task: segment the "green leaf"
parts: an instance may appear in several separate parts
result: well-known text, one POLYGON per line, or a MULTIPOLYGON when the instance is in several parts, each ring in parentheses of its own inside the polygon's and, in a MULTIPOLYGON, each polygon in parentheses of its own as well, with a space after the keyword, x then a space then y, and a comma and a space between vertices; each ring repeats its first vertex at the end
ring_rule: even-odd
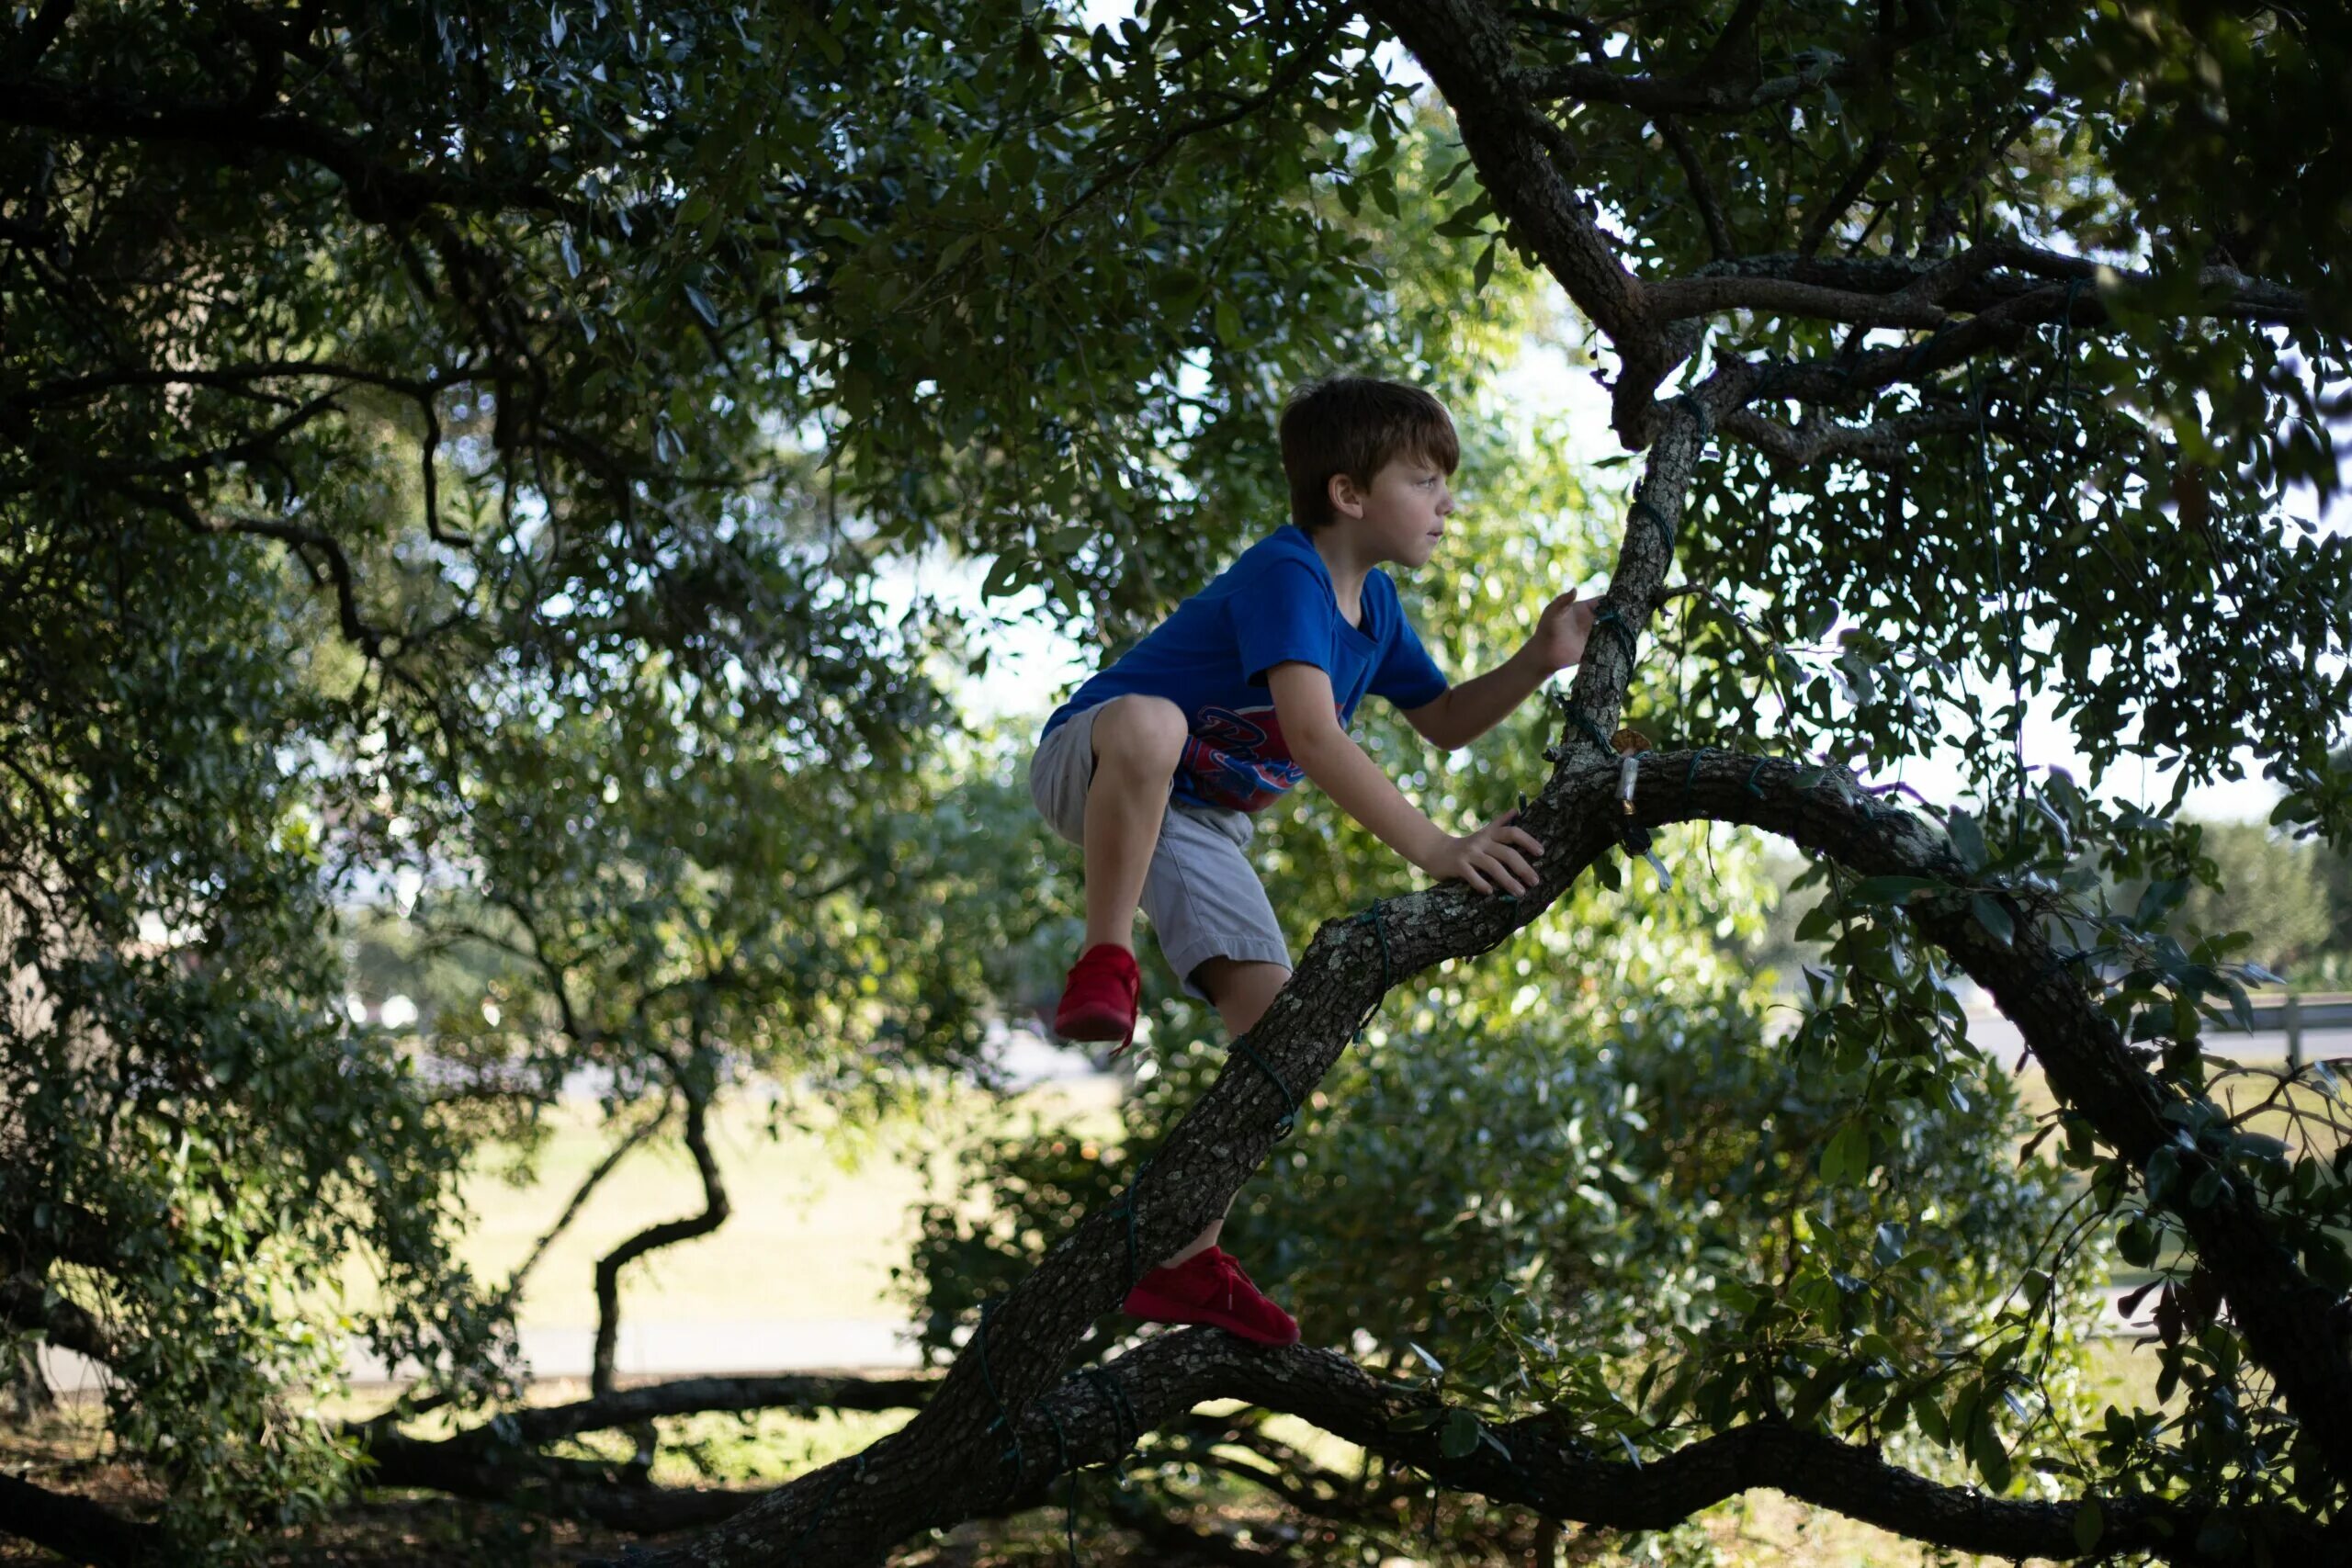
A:
POLYGON ((1466 1457, 1477 1448, 1482 1428, 1478 1418, 1467 1409, 1456 1408, 1450 1413, 1440 1437, 1440 1451, 1446 1458, 1458 1460, 1466 1457))
POLYGON ((999 556, 984 579, 981 587, 983 600, 1005 596, 1018 591, 1027 563, 1010 554, 999 556))
POLYGON ((2079 1551, 2088 1555, 2095 1549, 2104 1529, 2103 1512, 2097 1498, 2086 1497, 2078 1506, 2073 1524, 2074 1538, 2079 1551))
POLYGON ((1955 851, 1964 866, 1972 873, 1980 871, 1988 860, 1987 848, 1981 826, 1973 816, 1964 810, 1955 808, 1950 814, 1948 830, 1955 851))
POLYGON ((1917 893, 1941 886, 1933 878, 1898 874, 1883 874, 1863 878, 1849 891, 1849 897, 1858 902, 1899 904, 1906 901, 1917 893))
POLYGON ((1849 1122, 1835 1134, 1825 1152, 1822 1162, 1822 1179, 1832 1185, 1862 1185, 1869 1175, 1870 1140, 1868 1131, 1861 1124, 1849 1122))
POLYGON ((719 316, 711 301, 696 288, 690 284, 684 286, 684 293, 689 303, 698 316, 710 327, 717 328, 719 324, 719 316))
POLYGON ((1971 908, 1976 920, 1997 942, 2005 947, 2013 945, 2015 933, 2014 921, 2008 912, 1991 897, 1981 893, 1972 896, 1971 908))
POLYGON ((2013 1472, 2010 1458, 1989 1417, 1977 1422, 1971 1445, 1971 1457, 1991 1490, 1996 1494, 2005 1493, 2010 1484, 2013 1472))
POLYGON ((967 232, 951 241, 943 250, 933 276, 943 275, 955 267, 976 245, 979 235, 967 232))
POLYGON ((2132 918, 2135 924, 2144 927, 2152 925, 2186 897, 2188 886, 2186 879, 2175 878, 2153 881, 2143 893, 2132 918))

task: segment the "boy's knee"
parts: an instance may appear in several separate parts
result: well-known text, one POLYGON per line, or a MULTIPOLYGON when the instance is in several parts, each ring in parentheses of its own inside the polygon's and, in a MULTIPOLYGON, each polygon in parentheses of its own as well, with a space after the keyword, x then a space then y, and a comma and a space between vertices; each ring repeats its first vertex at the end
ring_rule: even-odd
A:
POLYGON ((1153 695, 1132 694, 1107 702, 1093 724, 1092 741, 1098 760, 1113 753, 1128 760, 1174 767, 1189 730, 1182 710, 1172 701, 1153 695))
POLYGON ((1291 976, 1292 971, 1287 965, 1267 962, 1214 958, 1204 961, 1195 970, 1194 978, 1216 1008, 1229 1032, 1239 1034, 1253 1027, 1291 976))

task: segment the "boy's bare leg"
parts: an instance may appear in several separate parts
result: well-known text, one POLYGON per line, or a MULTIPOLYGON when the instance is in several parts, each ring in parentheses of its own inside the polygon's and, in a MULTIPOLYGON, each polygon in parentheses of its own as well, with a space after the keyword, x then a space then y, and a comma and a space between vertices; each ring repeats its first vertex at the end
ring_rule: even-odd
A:
POLYGON ((1182 710, 1168 699, 1136 694, 1106 701, 1093 722, 1091 739, 1095 762, 1086 799, 1083 832, 1086 894, 1086 937, 1081 952, 1104 942, 1133 952, 1134 918, 1168 807, 1170 782, 1188 732, 1182 710))
MULTIPOLYGON (((1244 1035, 1259 1021, 1293 972, 1287 966, 1274 963, 1214 958, 1205 961, 1195 969, 1195 977, 1217 1007, 1229 1038, 1244 1035)), ((1162 1262, 1161 1267, 1174 1267, 1216 1244, 1225 1216, 1221 1214, 1190 1243, 1162 1262)))

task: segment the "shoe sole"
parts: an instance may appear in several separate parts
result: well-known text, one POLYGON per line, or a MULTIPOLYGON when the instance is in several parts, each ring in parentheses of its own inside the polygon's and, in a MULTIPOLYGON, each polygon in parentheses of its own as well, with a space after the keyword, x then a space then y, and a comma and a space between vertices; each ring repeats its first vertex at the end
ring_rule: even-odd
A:
POLYGON ((1056 1033, 1064 1040, 1087 1042, 1117 1041, 1126 1038, 1134 1022, 1134 1016, 1096 1010, 1073 1012, 1066 1018, 1057 1016, 1054 1026, 1056 1033))
POLYGON ((1132 1295, 1121 1310, 1126 1314, 1143 1321, 1175 1325, 1215 1326, 1250 1342, 1279 1348, 1297 1343, 1300 1335, 1295 1325, 1287 1337, 1271 1338, 1213 1312, 1201 1312, 1171 1303, 1161 1303, 1155 1300, 1136 1303, 1132 1295))

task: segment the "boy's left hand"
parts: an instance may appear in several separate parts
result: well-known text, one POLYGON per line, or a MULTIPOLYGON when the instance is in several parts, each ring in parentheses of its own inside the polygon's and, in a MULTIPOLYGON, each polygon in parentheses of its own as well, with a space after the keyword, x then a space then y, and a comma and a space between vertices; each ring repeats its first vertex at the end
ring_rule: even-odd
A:
POLYGON ((1580 601, 1575 588, 1553 600, 1542 612, 1537 628, 1527 644, 1530 652, 1550 672, 1580 663, 1597 611, 1597 602, 1580 601))

